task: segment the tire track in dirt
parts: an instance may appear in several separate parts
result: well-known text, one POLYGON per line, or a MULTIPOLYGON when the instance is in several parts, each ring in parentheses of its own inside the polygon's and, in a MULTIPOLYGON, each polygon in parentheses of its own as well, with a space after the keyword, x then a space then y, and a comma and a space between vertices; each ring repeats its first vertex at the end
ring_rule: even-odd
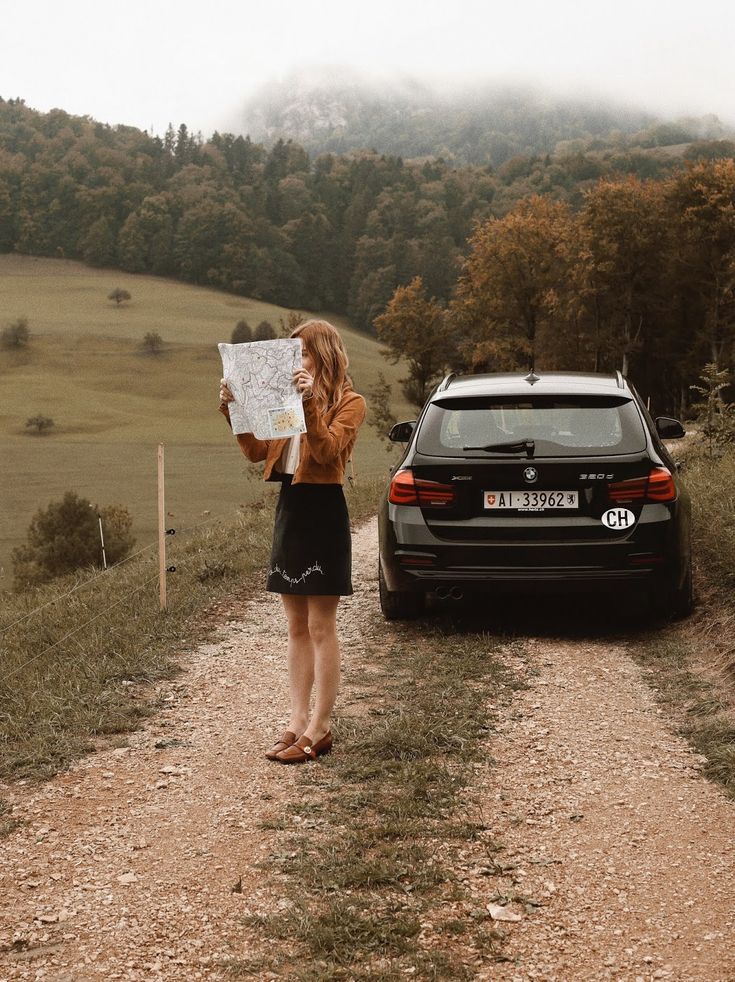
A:
POLYGON ((601 640, 575 641, 544 639, 527 642, 530 662, 529 690, 519 693, 493 742, 496 765, 488 772, 484 806, 505 849, 501 862, 516 866, 504 880, 507 894, 519 893, 543 904, 509 927, 506 953, 516 962, 494 967, 486 978, 509 980, 678 980, 686 982, 731 982, 735 977, 735 844, 733 837, 734 803, 698 772, 701 759, 673 730, 623 645, 601 640))

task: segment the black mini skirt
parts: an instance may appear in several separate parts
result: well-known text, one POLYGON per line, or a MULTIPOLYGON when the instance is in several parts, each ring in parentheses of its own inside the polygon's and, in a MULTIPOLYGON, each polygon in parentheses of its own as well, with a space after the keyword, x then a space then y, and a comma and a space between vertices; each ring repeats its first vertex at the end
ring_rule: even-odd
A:
POLYGON ((349 517, 342 485, 299 483, 293 486, 291 475, 286 475, 283 479, 276 510, 271 557, 266 589, 277 594, 344 596, 353 594, 351 576, 351 538, 349 517))

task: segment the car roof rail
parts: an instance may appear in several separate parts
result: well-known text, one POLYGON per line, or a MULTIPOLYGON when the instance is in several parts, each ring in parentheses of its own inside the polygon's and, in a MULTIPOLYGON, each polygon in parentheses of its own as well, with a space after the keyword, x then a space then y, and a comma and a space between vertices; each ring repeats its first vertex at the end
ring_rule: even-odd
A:
POLYGON ((618 388, 625 389, 625 382, 624 378, 622 374, 618 369, 615 372, 616 381, 618 388))
POLYGON ((439 392, 446 390, 451 384, 454 379, 456 378, 457 374, 456 372, 452 372, 447 375, 444 378, 437 387, 436 391, 439 392))

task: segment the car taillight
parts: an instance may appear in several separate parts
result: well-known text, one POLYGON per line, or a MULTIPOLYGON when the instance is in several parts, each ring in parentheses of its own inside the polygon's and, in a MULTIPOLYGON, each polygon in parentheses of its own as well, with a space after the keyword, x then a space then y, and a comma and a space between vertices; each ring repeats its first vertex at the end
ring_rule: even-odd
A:
POLYGON ((392 478, 389 491, 389 500, 391 503, 404 505, 418 505, 418 500, 413 473, 407 470, 403 470, 397 472, 392 478))
POLYGON ((391 481, 389 493, 389 501, 394 504, 430 507, 447 507, 455 504, 455 490, 453 486, 427 480, 416 478, 411 470, 401 470, 396 473, 391 481))
POLYGON ((611 500, 617 503, 640 501, 658 502, 675 500, 676 496, 676 489, 671 472, 666 468, 660 467, 653 469, 647 477, 636 478, 611 484, 608 487, 608 495, 611 500))
POLYGON ((650 472, 647 493, 647 499, 651 501, 670 501, 676 499, 676 489, 672 474, 667 468, 660 467, 650 472))
POLYGON ((608 495, 611 500, 617 503, 645 499, 646 487, 648 481, 648 477, 644 477, 613 483, 608 486, 608 495))

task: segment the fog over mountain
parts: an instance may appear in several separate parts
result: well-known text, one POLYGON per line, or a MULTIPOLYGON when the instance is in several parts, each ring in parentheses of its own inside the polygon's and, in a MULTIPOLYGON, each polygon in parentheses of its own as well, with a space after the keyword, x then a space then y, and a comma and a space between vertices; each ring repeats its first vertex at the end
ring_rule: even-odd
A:
POLYGON ((640 108, 552 95, 532 88, 485 83, 441 86, 410 77, 373 78, 340 68, 309 68, 263 86, 244 106, 239 120, 233 122, 233 131, 249 135, 256 141, 271 144, 280 139, 297 141, 313 154, 328 152, 340 153, 365 148, 404 157, 440 156, 451 162, 498 165, 518 154, 543 155, 569 149, 570 140, 585 149, 640 137, 640 145, 658 146, 732 137, 732 133, 713 115, 669 120, 640 108))

